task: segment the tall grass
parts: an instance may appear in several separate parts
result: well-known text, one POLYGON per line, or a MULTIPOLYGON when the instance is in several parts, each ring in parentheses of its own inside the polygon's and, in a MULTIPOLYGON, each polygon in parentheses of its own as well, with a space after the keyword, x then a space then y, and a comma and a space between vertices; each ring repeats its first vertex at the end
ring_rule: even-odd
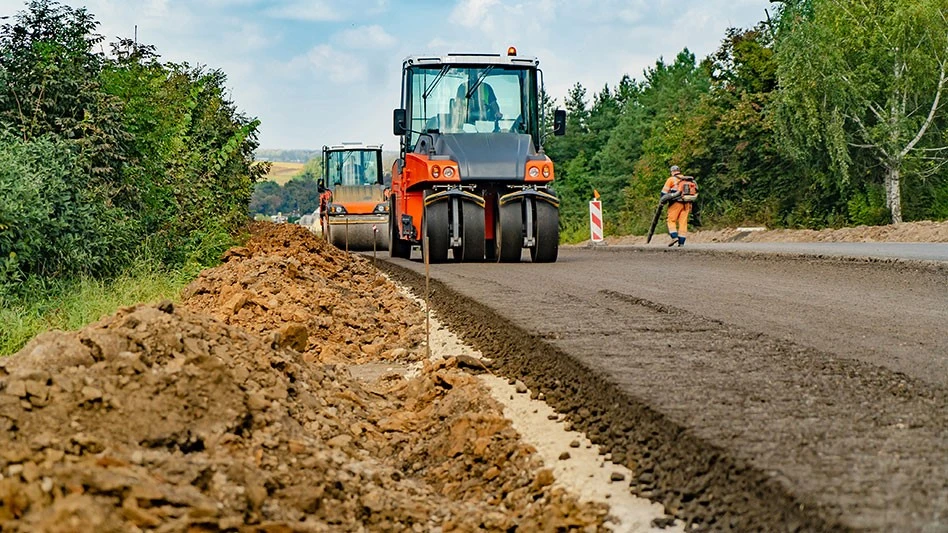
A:
POLYGON ((145 262, 139 262, 118 277, 107 281, 86 277, 71 281, 53 282, 32 287, 21 295, 0 300, 0 356, 6 356, 16 352, 37 334, 51 329, 75 330, 114 312, 120 307, 140 303, 153 303, 166 299, 177 301, 182 288, 192 279, 194 273, 191 269, 179 271, 169 271, 145 262))

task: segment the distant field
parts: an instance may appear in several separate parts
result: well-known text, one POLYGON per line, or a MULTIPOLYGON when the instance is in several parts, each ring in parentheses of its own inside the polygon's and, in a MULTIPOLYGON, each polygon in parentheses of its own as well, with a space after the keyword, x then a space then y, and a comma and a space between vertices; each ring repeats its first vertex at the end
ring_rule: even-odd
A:
POLYGON ((267 175, 267 179, 283 185, 293 177, 301 172, 304 167, 304 163, 273 162, 269 174, 267 175))

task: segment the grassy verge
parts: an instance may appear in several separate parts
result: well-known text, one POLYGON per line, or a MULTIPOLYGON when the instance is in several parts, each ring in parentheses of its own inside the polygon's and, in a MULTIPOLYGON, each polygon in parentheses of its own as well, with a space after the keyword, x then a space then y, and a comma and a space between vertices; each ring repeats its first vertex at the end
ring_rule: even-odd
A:
POLYGON ((176 272, 145 264, 138 264, 119 277, 106 281, 89 278, 57 282, 40 290, 31 291, 28 295, 6 301, 0 301, 0 356, 6 356, 16 352, 38 333, 52 329, 75 330, 112 313, 120 307, 141 302, 150 303, 166 299, 177 301, 181 290, 193 277, 193 272, 176 272))

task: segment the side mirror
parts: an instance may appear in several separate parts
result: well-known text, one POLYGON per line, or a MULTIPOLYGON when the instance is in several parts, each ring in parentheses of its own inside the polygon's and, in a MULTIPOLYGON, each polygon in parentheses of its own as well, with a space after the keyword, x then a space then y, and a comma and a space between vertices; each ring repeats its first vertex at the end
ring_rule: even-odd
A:
POLYGON ((561 136, 565 134, 566 130, 566 111, 561 109, 557 109, 554 113, 553 132, 555 136, 561 136))
POLYGON ((403 135, 407 132, 406 121, 406 109, 395 109, 393 113, 393 131, 394 135, 399 136, 403 135))

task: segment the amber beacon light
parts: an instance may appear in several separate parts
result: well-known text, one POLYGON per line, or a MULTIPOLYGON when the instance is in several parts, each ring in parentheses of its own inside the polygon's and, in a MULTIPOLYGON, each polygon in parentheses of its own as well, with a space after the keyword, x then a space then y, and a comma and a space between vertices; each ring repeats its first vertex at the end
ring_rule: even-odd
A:
POLYGON ((510 56, 515 56, 517 55, 517 51, 515 47, 511 46, 509 48, 508 46, 507 55, 510 56))

